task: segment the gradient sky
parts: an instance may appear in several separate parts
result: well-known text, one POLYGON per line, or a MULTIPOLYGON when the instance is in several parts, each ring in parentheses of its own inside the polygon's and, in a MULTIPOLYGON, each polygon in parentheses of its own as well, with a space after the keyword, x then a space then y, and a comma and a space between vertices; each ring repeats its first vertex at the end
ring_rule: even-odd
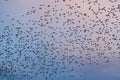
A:
MULTIPOLYGON (((32 30, 30 36, 33 36, 33 39, 35 39, 33 35, 35 35, 34 31, 35 32, 39 32, 39 31, 43 32, 43 36, 42 34, 41 37, 37 37, 38 40, 29 42, 29 41, 24 43, 24 38, 21 43, 22 44, 28 43, 27 44, 28 46, 32 46, 35 50, 36 46, 36 45, 33 44, 35 43, 43 41, 45 47, 49 48, 45 50, 46 49, 41 48, 41 54, 45 51, 50 54, 46 58, 46 64, 50 62, 47 62, 51 56, 49 56, 53 53, 57 56, 55 61, 61 62, 60 60, 65 56, 82 56, 83 58, 82 60, 78 60, 80 64, 81 62, 85 65, 80 67, 76 66, 76 64, 72 63, 71 64, 77 72, 73 72, 59 73, 52 77, 49 77, 48 80, 120 80, 120 59, 118 59, 120 50, 116 48, 118 48, 117 43, 119 46, 120 40, 119 41, 120 35, 119 36, 120 31, 120 14, 120 10, 117 8, 120 2, 120 1, 116 0, 74 0, 68 1, 70 0, 65 0, 65 2, 62 0, 6 0, 0 0, 0 70, 3 68, 3 73, 0 71, 0 76, 1 80, 8 80, 6 79, 9 78, 4 76, 5 73, 8 77, 12 72, 11 67, 13 67, 13 70, 16 69, 16 72, 13 74, 14 80, 18 80, 22 75, 22 74, 27 73, 29 76, 19 79, 22 80, 29 80, 30 76, 32 76, 32 80, 46 80, 44 76, 45 75, 40 74, 37 76, 33 76, 31 75, 33 74, 28 74, 29 68, 25 70, 23 67, 18 66, 22 63, 31 66, 31 63, 23 61, 24 59, 24 55, 30 55, 34 59, 37 64, 38 62, 36 59, 36 55, 29 51, 29 49, 25 51, 22 52, 23 54, 17 63, 13 60, 19 58, 18 53, 17 51, 23 49, 21 48, 14 48, 14 44, 20 44, 14 34, 17 32, 15 28, 20 27, 23 32, 30 31, 30 27, 34 29, 33 33, 32 30), (48 25, 53 27, 53 29, 49 29, 48 27, 39 27, 38 23, 34 22, 40 20, 40 16, 44 16, 45 11, 47 14, 47 11, 54 15, 50 17, 53 18, 53 22, 48 25), (6 44, 7 38, 1 39, 2 35, 7 35, 11 37, 10 40, 13 40, 13 42, 10 46, 6 44), (4 50, 9 46, 14 49, 10 51, 14 54, 8 58, 4 58, 7 57, 9 53, 4 50), (75 29, 75 26, 81 26, 86 25, 85 29, 90 31, 86 32, 81 32, 78 30, 84 30, 83 27, 80 27, 80 29, 75 29), (64 20, 64 16, 57 16, 61 13, 65 13, 63 12, 73 12, 72 14, 68 13, 67 17, 64 20), (87 44, 87 48, 90 48, 95 49, 94 52, 85 50, 82 50, 81 44, 84 48, 87 44), (46 41, 49 45, 55 42, 54 47, 58 49, 56 49, 52 51, 50 50, 52 47, 47 46, 46 41), (107 34, 97 34, 97 32, 101 31, 100 28, 103 29, 103 33, 108 30, 111 33, 107 34), (74 34, 70 38, 69 35, 73 32, 69 33, 66 32, 71 28, 76 35, 74 34), (86 59, 86 54, 90 54, 91 59, 91 63, 90 61, 86 59), (100 46, 100 48, 99 46, 100 51, 95 50, 99 47, 97 47, 93 46, 94 42, 100 46), (9 64, 7 64, 7 61, 11 61, 14 63, 13 66, 9 66, 9 64), (100 52, 101 53, 106 53, 101 57, 100 57, 96 54, 100 52), (101 22, 98 22, 93 29, 91 28, 95 23, 95 21, 100 21, 101 19, 101 22), (39 9, 40 4, 44 4, 45 5, 40 11, 39 9), (82 16, 78 17, 77 18, 77 14, 73 14, 75 11, 79 13, 82 16), (79 39, 82 40, 77 44, 76 40, 80 38, 77 36, 79 36, 83 37, 79 39), (110 36, 114 34, 117 36, 117 40, 111 40, 116 37, 110 36), (52 37, 47 37, 51 35, 51 31, 57 33, 51 36, 54 36, 52 37), (75 3, 76 4, 81 7, 80 8, 80 9, 74 7, 75 3), (103 20, 103 22, 108 19, 109 19, 107 23, 105 24, 101 24, 103 20), (103 40, 104 37, 107 43, 111 45, 106 45, 103 40), (90 43, 85 43, 88 41, 85 39, 92 39, 90 43), (106 18, 106 13, 109 13, 110 17, 106 18), (35 14, 30 11, 34 9, 36 10, 35 14), (23 71, 23 73, 19 72, 18 67, 23 71), (98 37, 102 38, 97 42, 96 38, 98 38, 98 37), (73 9, 68 8, 68 6, 73 6, 73 9), (110 62, 106 63, 106 62, 109 57, 110 62), (69 77, 69 75, 75 75, 75 77, 69 77), (67 23, 67 19, 71 20, 71 21, 67 23), (6 69, 8 69, 8 73, 4 71, 6 69), (52 6, 49 8, 46 6, 48 5, 52 6), (107 48, 112 48, 111 50, 107 50, 107 48), (31 19, 31 23, 27 22, 31 19), (66 23, 64 27, 62 23, 66 23), (63 37, 62 34, 67 34, 63 37), (9 34, 6 32, 10 30, 9 34), (64 9, 61 12, 60 9, 64 9), (96 12, 97 16, 94 16, 96 12), (78 23, 79 19, 81 23, 78 23), (74 24, 71 24, 73 20, 74 24), (69 48, 66 51, 65 48, 69 48), (60 50, 60 53, 56 52, 60 50), (113 25, 110 23, 114 22, 113 25), (87 10, 90 8, 92 10, 87 10), (7 30, 7 27, 5 26, 9 26, 7 30), (107 57, 108 58, 104 58, 104 56, 107 57), (2 63, 5 62, 5 65, 2 63), (101 9, 100 13, 99 9, 101 9), (85 16, 89 16, 89 18, 87 17, 85 16), (59 23, 55 22, 59 21, 59 23), (34 28, 38 27, 37 29, 34 28), (103 26, 106 25, 107 24, 107 26, 103 26), (67 7, 65 6, 68 5, 67 7), (118 18, 113 18, 116 17, 118 18), (80 53, 81 50, 81 55, 80 53)), ((36 72, 37 72, 39 68, 39 66, 35 66, 35 68, 31 71, 36 72)), ((30 40, 22 33, 18 33, 25 37, 26 40, 30 40)), ((64 61, 67 66, 68 71, 69 69, 68 62, 64 61)), ((58 67, 56 64, 54 67, 58 67)), ((44 20, 42 23, 45 24, 44 20)), ((50 22, 50 20, 47 21, 50 22)), ((12 77, 11 80, 13 80, 12 77)), ((42 18, 45 19, 44 17, 42 18)))

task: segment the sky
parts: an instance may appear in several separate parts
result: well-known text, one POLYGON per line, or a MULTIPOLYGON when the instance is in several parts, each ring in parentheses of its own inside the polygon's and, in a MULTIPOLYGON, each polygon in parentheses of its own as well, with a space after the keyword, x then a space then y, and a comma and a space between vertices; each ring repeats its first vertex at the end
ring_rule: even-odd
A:
POLYGON ((119 36, 120 30, 120 1, 116 0, 0 0, 0 80, 120 80, 120 35, 119 36))

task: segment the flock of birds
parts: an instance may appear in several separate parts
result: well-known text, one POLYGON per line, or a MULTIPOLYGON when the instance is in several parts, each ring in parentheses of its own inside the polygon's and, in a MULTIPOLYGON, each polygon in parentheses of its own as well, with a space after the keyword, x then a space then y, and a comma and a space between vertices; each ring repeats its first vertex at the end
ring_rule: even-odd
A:
MULTIPOLYGON (((102 62, 103 63, 108 63, 112 62, 113 59, 120 59, 120 34, 119 36, 120 30, 120 4, 118 4, 117 0, 107 0, 110 4, 111 5, 106 5, 103 0, 51 0, 51 4, 47 3, 39 3, 39 6, 30 6, 31 8, 30 10, 25 12, 26 13, 20 14, 22 18, 18 19, 10 15, 9 12, 6 16, 6 18, 11 21, 9 25, 5 23, 6 19, 1 19, 0 17, 0 24, 2 24, 5 26, 0 26, 1 31, 0 32, 0 74, 7 78, 7 80, 16 80, 16 77, 14 77, 14 75, 18 75, 20 76, 17 80, 21 80, 25 77, 30 77, 31 79, 35 76, 40 76, 40 75, 44 76, 45 80, 56 80, 57 75, 64 74, 68 74, 68 77, 73 78, 73 79, 79 76, 79 78, 86 73, 82 71, 81 67, 89 64, 93 64, 98 65, 102 62), (28 18, 27 22, 22 20, 25 19, 28 18), (77 75, 73 73, 78 73, 78 75, 77 75)), ((65 75, 62 80, 66 80, 66 76, 65 75)), ((6 4, 9 0, 5 0, 6 4)))

